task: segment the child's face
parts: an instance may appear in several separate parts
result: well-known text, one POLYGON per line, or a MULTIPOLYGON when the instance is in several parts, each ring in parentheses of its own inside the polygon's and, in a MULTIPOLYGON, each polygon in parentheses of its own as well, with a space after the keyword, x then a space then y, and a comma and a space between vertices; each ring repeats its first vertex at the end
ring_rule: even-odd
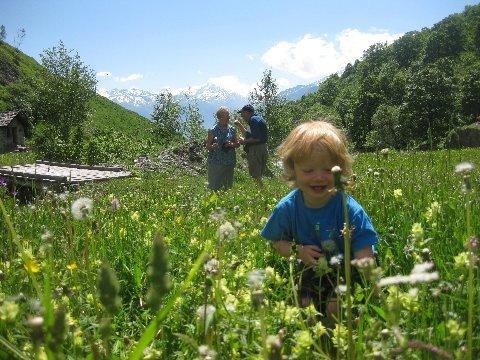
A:
POLYGON ((325 152, 315 151, 307 158, 294 162, 295 184, 303 193, 305 204, 310 207, 322 207, 328 202, 332 194, 331 190, 334 186, 333 174, 331 172, 331 168, 336 165, 332 163, 330 156, 325 152))

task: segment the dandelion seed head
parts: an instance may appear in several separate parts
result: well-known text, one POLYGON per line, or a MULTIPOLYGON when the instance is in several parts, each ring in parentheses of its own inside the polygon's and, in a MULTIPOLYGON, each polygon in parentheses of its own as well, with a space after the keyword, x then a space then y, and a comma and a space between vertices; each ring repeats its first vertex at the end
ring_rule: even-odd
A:
POLYGON ((217 275, 219 271, 219 266, 220 264, 218 260, 214 258, 212 258, 204 264, 204 269, 207 275, 217 275))
POLYGON ((237 232, 235 228, 230 222, 226 221, 218 228, 218 230, 217 234, 220 239, 220 240, 231 239, 235 238, 237 236, 237 232))
POLYGON ((211 220, 219 222, 224 220, 226 215, 226 211, 224 209, 220 208, 216 208, 210 215, 210 218, 211 220))
POLYGON ((257 269, 248 273, 247 278, 247 283, 250 289, 255 290, 264 288, 263 287, 263 286, 266 276, 266 271, 262 269, 257 269))
POLYGON ((214 314, 216 310, 215 306, 211 304, 201 305, 197 310, 196 313, 199 318, 203 320, 206 316, 208 318, 214 314))
POLYGON ((90 198, 82 197, 73 202, 71 206, 71 212, 74 218, 78 220, 82 220, 88 217, 90 217, 93 209, 93 202, 90 198))
POLYGON ((332 167, 331 170, 332 173, 337 173, 342 172, 342 168, 341 170, 340 166, 337 165, 337 166, 332 167))
POLYGON ((205 360, 214 360, 216 357, 216 352, 212 349, 211 349, 206 345, 201 345, 198 347, 198 351, 200 359, 205 360))
POLYGON ((474 165, 471 163, 467 162, 463 162, 461 163, 456 165, 455 170, 456 173, 462 173, 462 174, 471 172, 474 168, 474 165))

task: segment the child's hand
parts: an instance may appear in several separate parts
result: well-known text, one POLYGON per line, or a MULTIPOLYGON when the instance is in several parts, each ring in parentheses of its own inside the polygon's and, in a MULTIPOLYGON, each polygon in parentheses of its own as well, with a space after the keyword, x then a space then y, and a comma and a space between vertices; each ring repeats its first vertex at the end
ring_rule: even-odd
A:
POLYGON ((304 262, 304 264, 309 266, 311 265, 315 265, 317 261, 318 258, 324 255, 321 253, 321 249, 318 246, 314 245, 298 245, 297 248, 298 258, 304 262))

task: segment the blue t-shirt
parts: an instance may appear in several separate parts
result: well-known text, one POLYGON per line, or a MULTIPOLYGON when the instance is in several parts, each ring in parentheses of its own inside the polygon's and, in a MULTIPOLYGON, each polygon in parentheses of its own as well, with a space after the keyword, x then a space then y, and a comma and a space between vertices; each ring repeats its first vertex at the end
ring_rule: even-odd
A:
POLYGON ((217 138, 216 141, 219 145, 218 148, 209 150, 207 162, 212 164, 223 165, 236 165, 236 160, 235 149, 230 147, 226 148, 221 146, 227 141, 233 141, 236 137, 236 129, 230 125, 226 129, 222 129, 218 123, 210 131, 212 132, 213 136, 217 138))
MULTIPOLYGON (((308 245, 318 245, 325 254, 335 255, 344 252, 343 237, 341 231, 344 226, 344 218, 341 193, 334 194, 326 205, 320 208, 310 208, 305 205, 302 193, 299 189, 295 189, 283 198, 276 206, 261 233, 262 237, 272 241, 282 240, 293 241, 299 244, 308 245)), ((377 242, 377 234, 370 219, 359 203, 347 194, 347 204, 352 234, 352 252, 358 251, 367 246, 374 246, 377 242)))
POLYGON ((266 123, 262 116, 255 114, 253 114, 250 119, 249 121, 250 131, 246 133, 246 138, 248 138, 252 137, 260 140, 260 143, 266 143, 268 137, 267 132, 268 134, 266 123))

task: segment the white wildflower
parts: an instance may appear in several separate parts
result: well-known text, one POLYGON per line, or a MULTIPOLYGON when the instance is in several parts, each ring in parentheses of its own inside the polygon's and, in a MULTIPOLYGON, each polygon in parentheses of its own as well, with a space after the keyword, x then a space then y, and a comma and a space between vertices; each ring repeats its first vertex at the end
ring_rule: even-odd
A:
POLYGON ((91 213, 93 209, 93 202, 90 198, 82 197, 73 202, 71 206, 71 210, 72 214, 75 219, 80 220, 90 217, 91 213))
POLYGON ((431 262, 427 262, 425 263, 415 264, 411 272, 411 274, 418 273, 424 273, 433 269, 434 268, 434 264, 431 262))
POLYGON ((437 271, 431 272, 427 272, 433 269, 434 264, 429 262, 415 265, 410 274, 411 275, 397 275, 380 279, 380 280, 377 284, 378 287, 405 283, 412 284, 428 282, 431 282, 439 279, 439 275, 437 271))
POLYGON ((330 261, 330 265, 334 267, 340 266, 341 265, 343 260, 343 255, 341 254, 337 254, 339 255, 333 256, 331 257, 330 261))

